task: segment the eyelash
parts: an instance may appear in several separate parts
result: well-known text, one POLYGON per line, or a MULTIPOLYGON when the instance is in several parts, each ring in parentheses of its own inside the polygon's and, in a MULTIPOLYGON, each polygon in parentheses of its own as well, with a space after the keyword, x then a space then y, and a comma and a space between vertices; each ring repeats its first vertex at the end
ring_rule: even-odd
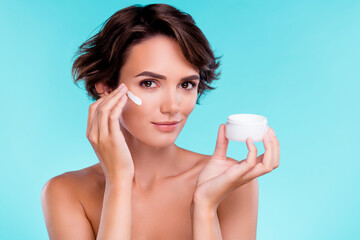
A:
MULTIPOLYGON (((188 89, 184 89, 187 91, 189 91, 195 89, 197 85, 196 84, 195 82, 191 81, 186 81, 181 84, 187 83, 191 83, 192 84, 192 88, 188 89)), ((155 83, 154 79, 146 79, 142 80, 139 84, 142 88, 143 86, 143 83, 148 82, 153 82, 155 83)), ((143 87, 148 89, 154 88, 152 87, 143 87)))

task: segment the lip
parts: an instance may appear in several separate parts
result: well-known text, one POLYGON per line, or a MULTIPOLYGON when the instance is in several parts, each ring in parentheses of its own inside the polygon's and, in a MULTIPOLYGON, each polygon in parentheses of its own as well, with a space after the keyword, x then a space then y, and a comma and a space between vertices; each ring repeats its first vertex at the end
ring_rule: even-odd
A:
POLYGON ((181 121, 164 121, 162 122, 152 122, 153 124, 160 125, 173 125, 178 123, 181 121))
POLYGON ((176 121, 168 122, 170 121, 167 121, 163 122, 152 122, 152 125, 153 123, 155 127, 161 131, 163 131, 167 132, 175 130, 179 125, 180 121, 176 121))

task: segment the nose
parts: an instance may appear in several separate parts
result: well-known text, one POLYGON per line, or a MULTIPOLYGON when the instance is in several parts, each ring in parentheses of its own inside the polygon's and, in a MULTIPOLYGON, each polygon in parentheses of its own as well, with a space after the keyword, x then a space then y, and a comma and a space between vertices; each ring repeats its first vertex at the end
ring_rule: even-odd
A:
POLYGON ((171 89, 173 90, 168 90, 164 92, 164 96, 162 100, 161 107, 161 109, 160 109, 162 113, 167 114, 173 115, 177 113, 179 111, 180 107, 181 97, 180 93, 178 93, 176 89, 171 89))

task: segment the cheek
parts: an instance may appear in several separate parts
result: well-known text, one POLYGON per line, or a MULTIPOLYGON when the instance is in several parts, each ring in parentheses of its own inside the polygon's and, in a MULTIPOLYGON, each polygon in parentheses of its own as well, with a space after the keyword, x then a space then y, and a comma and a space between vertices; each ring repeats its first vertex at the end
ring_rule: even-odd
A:
POLYGON ((150 121, 149 118, 154 112, 154 103, 150 101, 142 96, 142 105, 138 106, 128 98, 127 102, 122 111, 121 117, 124 122, 127 126, 134 126, 141 123, 142 125, 144 121, 150 121))
POLYGON ((194 96, 191 96, 183 98, 182 107, 182 111, 184 115, 188 115, 192 112, 196 105, 197 97, 197 95, 192 95, 194 96))
MULTIPOLYGON (((144 123, 144 121, 150 122, 154 120, 152 118, 157 111, 158 113, 161 103, 161 97, 157 98, 156 96, 149 94, 142 94, 141 98, 142 100, 142 105, 138 106, 133 103, 129 98, 128 101, 124 107, 122 111, 121 118, 124 122, 123 125, 129 126, 129 127, 137 125, 137 123, 144 123)), ((193 94, 195 95, 189 96, 184 96, 182 97, 180 110, 182 115, 187 116, 191 114, 196 105, 197 95, 193 94)))

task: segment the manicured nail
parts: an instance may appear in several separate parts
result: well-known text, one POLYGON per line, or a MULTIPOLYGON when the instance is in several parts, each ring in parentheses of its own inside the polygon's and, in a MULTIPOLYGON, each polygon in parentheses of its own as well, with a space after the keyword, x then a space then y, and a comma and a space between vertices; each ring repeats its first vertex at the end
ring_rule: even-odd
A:
POLYGON ((270 132, 270 133, 272 136, 276 136, 274 131, 271 127, 270 132))
POLYGON ((265 137, 265 141, 270 142, 271 142, 271 140, 268 134, 265 134, 264 139, 265 137))

